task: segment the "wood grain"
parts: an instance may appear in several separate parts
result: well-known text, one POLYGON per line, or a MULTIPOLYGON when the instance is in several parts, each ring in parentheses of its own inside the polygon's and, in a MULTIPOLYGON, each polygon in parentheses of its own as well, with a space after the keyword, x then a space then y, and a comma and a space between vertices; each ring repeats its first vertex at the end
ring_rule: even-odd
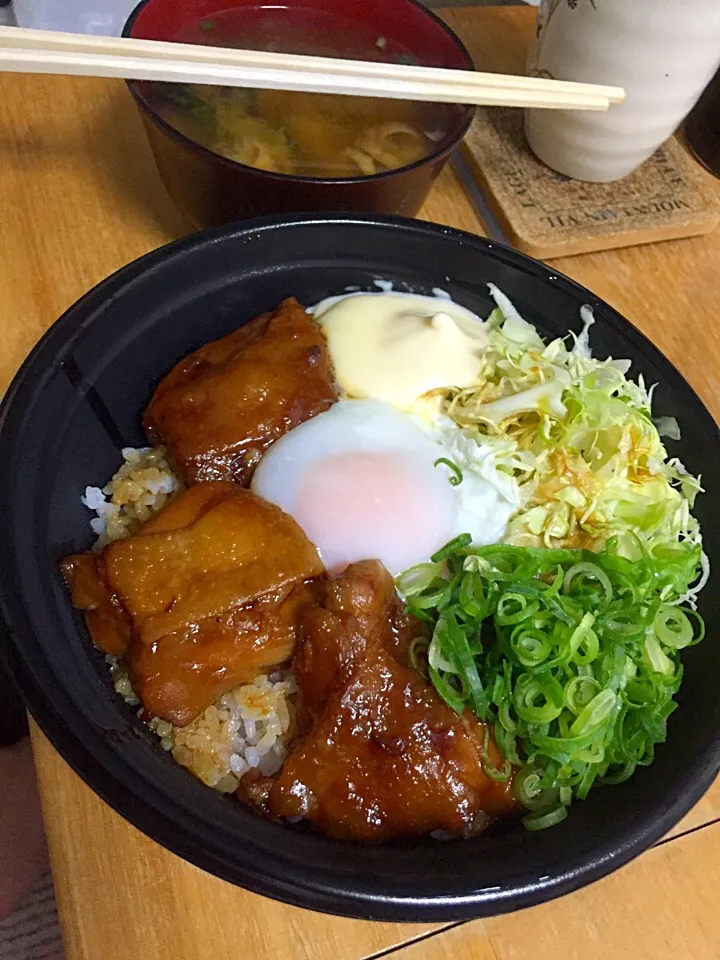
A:
MULTIPOLYGON (((68 960, 151 960, 170 955, 182 960, 236 960, 238 935, 253 960, 358 960, 433 931, 443 930, 442 926, 381 924, 320 915, 278 903, 230 886, 174 856, 120 818, 75 775, 33 724, 33 742, 68 960)), ((671 834, 686 833, 720 817, 720 780, 671 834)), ((576 898, 581 897, 588 910, 605 911, 607 907, 601 892, 613 877, 553 904, 547 909, 572 911, 576 898)), ((638 911, 645 915, 644 887, 634 902, 638 911)), ((638 952, 632 960, 659 960, 654 953, 638 952)), ((510 925, 542 907, 500 921, 510 925)), ((715 870, 714 848, 708 848, 709 868, 715 870)), ((720 825, 699 831, 701 836, 720 831, 720 825)), ((685 843, 694 832, 665 846, 685 843)), ((475 960, 486 960, 484 953, 468 954, 475 960)), ((637 865, 656 854, 655 850, 636 861, 637 865)), ((551 960, 566 960, 566 954, 558 953, 551 960)), ((527 960, 520 952, 511 960, 527 960)), ((636 869, 634 863, 618 876, 636 869)), ((691 900, 683 908, 693 911, 691 900)))
MULTIPOLYGON (((29 350, 58 315, 97 282, 130 261, 193 230, 171 202, 158 175, 133 102, 121 81, 5 75, 0 76, 0 288, 13 291, 12 302, 3 303, 4 336, 0 359, 0 391, 4 391, 29 350)), ((483 232, 480 219, 467 201, 464 191, 451 169, 445 169, 420 216, 474 232, 483 232)))
POLYGON ((393 960, 609 960, 677 960, 716 960, 720 954, 720 915, 717 910, 717 890, 720 879, 720 824, 656 848, 611 876, 568 897, 506 917, 464 924, 392 953, 393 960))
MULTIPOLYGON (((5 388, 29 349, 59 314, 90 287, 118 267, 190 229, 175 210, 160 183, 133 106, 121 82, 12 76, 0 79, 0 317, 3 333, 0 355, 0 390, 5 388)), ((127 824, 88 789, 34 727, 33 742, 69 960, 153 960, 164 956, 187 960, 223 960, 240 955, 259 960, 354 960, 387 950, 441 928, 372 923, 327 917, 280 905, 228 885, 179 860, 127 824)), ((598 292, 649 334, 680 368, 716 414, 720 414, 720 346, 715 326, 715 278, 720 270, 720 242, 712 235, 700 239, 557 261, 556 266, 598 292)), ((689 850, 693 878, 707 872, 709 892, 717 888, 717 828, 706 828, 648 854, 621 874, 546 908, 554 958, 569 958, 583 936, 609 937, 607 954, 594 938, 594 952, 582 957, 610 956, 624 935, 634 945, 633 960, 656 960, 659 931, 647 949, 632 931, 663 908, 662 896, 688 929, 698 927, 697 951, 675 954, 698 958, 712 931, 702 911, 712 914, 709 898, 686 878, 682 851, 689 850), (601 923, 617 916, 617 930, 605 933, 601 923)), ((454 960, 522 960, 549 957, 530 912, 485 925, 472 925, 441 933, 407 950, 428 959, 447 942, 454 960)), ((443 11, 465 38, 481 69, 521 70, 533 18, 529 9, 443 11)), ((452 171, 446 170, 421 213, 426 218, 476 232, 484 229, 452 171)), ((717 783, 677 830, 696 829, 720 816, 720 787, 717 783)), ((668 930, 661 916, 657 931, 668 930)))
MULTIPOLYGON (((0 390, 4 390, 27 353, 55 318, 93 285, 124 264, 191 229, 170 202, 156 172, 137 113, 122 82, 3 75, 0 84, 0 289, 13 292, 0 303, 3 337, 0 352, 0 390)), ((330 919, 248 894, 206 875, 163 850, 120 819, 75 776, 35 728, 33 740, 69 958, 117 960, 162 956, 172 943, 174 955, 184 960, 205 957, 209 941, 217 958, 235 956, 237 945, 228 933, 241 917, 244 941, 254 943, 257 956, 317 957, 315 941, 326 944, 326 957, 363 956, 411 937, 413 927, 330 919), (193 935, 182 921, 193 903, 202 903, 206 919, 193 935), (105 838, 89 845, 80 839, 87 837, 105 838)), ((453 173, 447 169, 424 213, 425 217, 479 233, 481 224, 453 173)))
POLYGON ((284 905, 233 887, 174 856, 121 819, 79 780, 34 726, 33 738, 52 864, 68 960, 159 960, 166 957, 181 960, 237 960, 238 955, 259 960, 282 957, 286 960, 311 960, 364 957, 434 928, 429 925, 382 924, 331 917, 284 905))

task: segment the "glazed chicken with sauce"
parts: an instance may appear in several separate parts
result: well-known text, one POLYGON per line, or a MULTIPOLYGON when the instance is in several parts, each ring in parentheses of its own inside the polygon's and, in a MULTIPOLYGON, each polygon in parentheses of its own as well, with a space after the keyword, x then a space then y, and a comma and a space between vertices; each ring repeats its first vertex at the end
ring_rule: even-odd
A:
MULTIPOLYGON (((240 796, 276 817, 304 817, 333 837, 370 841, 441 830, 466 836, 481 832, 491 817, 510 813, 515 805, 510 781, 499 783, 483 772, 481 749, 488 732, 484 726, 466 712, 459 717, 407 661, 409 643, 423 630, 423 623, 404 614, 391 577, 376 560, 352 564, 343 575, 323 583, 320 602, 301 611, 294 668, 299 689, 298 742, 276 779, 246 777, 240 784, 240 796)), ((493 763, 502 761, 492 740, 487 749, 493 763)))
MULTIPOLYGON (((421 622, 404 614, 391 577, 377 560, 352 564, 342 576, 325 580, 317 552, 293 520, 279 509, 233 483, 218 482, 195 485, 146 523, 139 534, 110 544, 102 553, 70 556, 60 564, 76 607, 84 611, 94 643, 106 652, 124 656, 146 713, 185 726, 223 693, 292 658, 299 691, 297 737, 277 778, 245 777, 239 797, 272 817, 304 817, 333 837, 374 841, 441 830, 466 836, 479 832, 492 818, 514 810, 511 782, 498 783, 483 772, 481 753, 487 729, 467 713, 458 717, 408 661, 409 644, 426 629, 421 622)), ((491 760, 500 763, 493 741, 487 745, 491 760)))
POLYGON ((295 647, 295 615, 308 598, 303 582, 324 572, 319 555, 295 521, 276 507, 235 484, 220 481, 195 485, 149 520, 137 535, 109 544, 100 556, 92 553, 66 557, 60 568, 70 587, 74 605, 85 612, 93 642, 106 653, 126 656, 130 672, 146 711, 180 726, 187 724, 226 691, 255 677, 260 671, 288 660, 295 647))
POLYGON ((247 485, 264 450, 297 425, 328 409, 338 397, 326 342, 312 318, 294 298, 287 299, 269 313, 263 314, 220 340, 211 342, 181 360, 159 384, 144 414, 144 429, 152 442, 164 444, 172 461, 188 483, 215 480, 231 480, 247 485))
POLYGON ((474 836, 493 818, 515 810, 511 782, 498 783, 483 771, 482 754, 498 765, 501 757, 484 726, 467 712, 460 716, 448 707, 427 680, 408 663, 409 644, 426 630, 424 623, 404 614, 392 577, 377 559, 353 563, 339 576, 328 580, 320 555, 296 521, 277 506, 245 489, 264 451, 294 427, 331 407, 337 396, 327 345, 316 323, 295 300, 285 300, 280 307, 183 359, 158 386, 143 419, 150 439, 167 444, 169 456, 190 486, 131 535, 108 544, 101 552, 69 556, 60 565, 76 608, 84 612, 93 643, 104 652, 123 659, 147 720, 157 716, 177 728, 186 727, 227 692, 280 665, 292 664, 299 690, 295 731, 283 769, 272 778, 253 770, 239 781, 238 797, 269 817, 306 819, 331 836, 371 842, 441 830, 460 836, 474 836))

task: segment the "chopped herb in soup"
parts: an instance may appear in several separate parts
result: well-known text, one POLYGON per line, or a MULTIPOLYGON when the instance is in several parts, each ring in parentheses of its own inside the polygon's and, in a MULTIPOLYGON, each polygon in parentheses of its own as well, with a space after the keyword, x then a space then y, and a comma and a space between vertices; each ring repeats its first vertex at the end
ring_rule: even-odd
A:
MULTIPOLYGON (((229 159, 272 172, 300 176, 341 178, 375 174, 412 164, 434 151, 457 127, 463 108, 453 105, 273 90, 259 90, 197 85, 149 83, 144 86, 146 99, 161 117, 192 140, 229 159)), ((411 64, 418 62, 408 50, 393 40, 336 15, 307 10, 248 8, 222 12, 181 32, 175 39, 180 42, 292 53, 411 64)))

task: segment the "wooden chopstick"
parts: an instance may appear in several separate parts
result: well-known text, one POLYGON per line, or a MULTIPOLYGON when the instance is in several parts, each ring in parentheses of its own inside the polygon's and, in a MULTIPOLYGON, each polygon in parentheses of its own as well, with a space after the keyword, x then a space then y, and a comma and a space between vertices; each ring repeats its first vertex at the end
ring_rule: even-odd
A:
POLYGON ((529 107, 604 110, 625 97, 622 88, 469 71, 286 54, 126 38, 111 38, 0 26, 0 71, 62 74, 277 89, 459 103, 529 107))
MULTIPOLYGON (((267 53, 260 51, 129 38, 103 37, 69 33, 9 27, 0 27, 0 48, 28 48, 74 52, 92 51, 101 54, 128 56, 151 56, 163 59, 217 63, 240 66, 263 65, 267 59, 267 53)), ((479 77, 486 86, 521 89, 592 93, 605 97, 612 103, 623 102, 625 91, 619 87, 521 76, 402 65, 390 65, 386 63, 331 58, 336 71, 356 75, 386 77, 388 65, 406 79, 422 79, 429 69, 438 78, 445 76, 450 80, 456 80, 459 73, 479 77)), ((285 55, 289 65, 312 67, 320 61, 331 59, 299 55, 285 55)))
POLYGON ((483 87, 479 85, 446 84, 373 78, 342 77, 331 73, 305 73, 292 69, 250 67, 246 68, 201 65, 190 62, 169 62, 150 59, 36 51, 5 51, 0 48, 0 72, 38 73, 117 78, 298 91, 421 101, 546 108, 605 110, 610 106, 607 98, 587 95, 569 94, 560 97, 554 93, 483 87))

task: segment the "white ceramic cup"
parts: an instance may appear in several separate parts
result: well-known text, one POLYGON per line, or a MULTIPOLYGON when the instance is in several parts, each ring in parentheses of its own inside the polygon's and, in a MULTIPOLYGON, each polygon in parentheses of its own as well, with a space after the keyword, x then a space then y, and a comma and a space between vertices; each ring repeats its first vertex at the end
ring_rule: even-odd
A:
POLYGON ((586 111, 526 110, 525 130, 533 152, 552 169, 576 179, 606 183, 624 177, 641 164, 672 134, 696 102, 720 62, 720 0, 541 0, 535 39, 530 52, 529 71, 532 75, 623 86, 628 96, 624 104, 612 106, 607 113, 586 111))
POLYGON ((101 35, 119 35, 127 18, 139 0, 14 0, 13 4, 17 23, 20 27, 25 27, 101 35))

